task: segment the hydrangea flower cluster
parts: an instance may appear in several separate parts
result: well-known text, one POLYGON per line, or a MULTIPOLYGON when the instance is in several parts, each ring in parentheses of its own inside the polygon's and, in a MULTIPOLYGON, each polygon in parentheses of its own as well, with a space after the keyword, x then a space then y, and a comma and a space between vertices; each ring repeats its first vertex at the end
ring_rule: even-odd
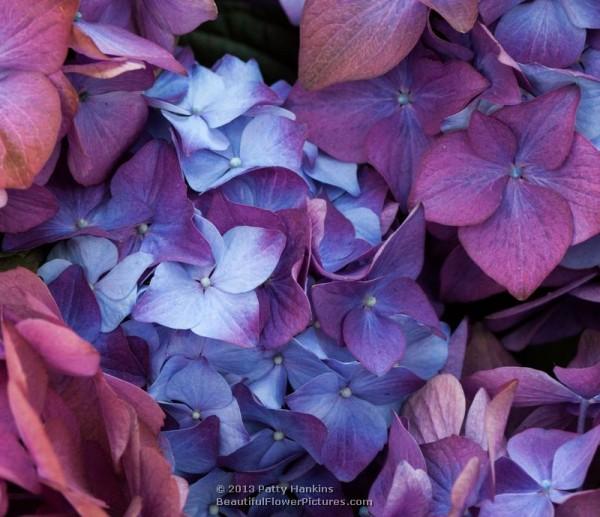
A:
POLYGON ((0 514, 170 515, 451 516, 594 516, 600 506, 600 326, 598 322, 600 247, 600 8, 589 0, 349 0, 280 0, 291 25, 300 25, 299 80, 266 83, 257 62, 226 54, 208 67, 176 39, 219 14, 213 0, 53 0, 0 3, 0 225, 3 258, 41 257, 29 270, 1 261, 0 318, 0 514))

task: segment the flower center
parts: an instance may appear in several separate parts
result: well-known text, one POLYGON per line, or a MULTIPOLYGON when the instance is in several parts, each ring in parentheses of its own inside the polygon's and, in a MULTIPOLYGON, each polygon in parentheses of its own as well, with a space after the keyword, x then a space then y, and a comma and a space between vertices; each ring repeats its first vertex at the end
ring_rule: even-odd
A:
POLYGON ((512 178, 518 178, 522 177, 523 172, 523 168, 518 166, 512 163, 509 174, 512 178))
POLYGON ((275 365, 281 365, 283 362, 283 356, 280 354, 278 354, 274 356, 272 360, 275 365))
POLYGON ((348 387, 343 387, 339 392, 340 396, 344 398, 350 398, 352 395, 352 390, 348 387))
POLYGON ((281 431, 275 431, 273 434, 273 440, 276 441, 280 441, 284 439, 285 438, 285 434, 281 431))
POLYGON ((241 167, 242 163, 242 162, 241 158, 237 157, 234 157, 230 159, 229 163, 231 168, 236 168, 241 167))
POLYGON ((200 278, 200 283, 204 289, 209 288, 211 285, 211 281, 209 277, 207 276, 200 278))
POLYGON ((372 295, 367 295, 363 301, 363 305, 368 308, 372 308, 373 307, 376 305, 377 301, 376 297, 372 295))
POLYGON ((83 218, 81 218, 77 220, 75 224, 78 229, 82 229, 87 227, 89 224, 87 220, 83 218))
POLYGON ((192 413, 192 418, 195 420, 200 420, 201 418, 201 412, 197 410, 194 410, 192 413))
POLYGON ((315 321, 314 324, 314 328, 319 329, 321 328, 321 325, 319 321, 315 321))
POLYGON ((397 101, 400 106, 404 106, 409 104, 412 102, 412 98, 409 91, 404 91, 404 90, 399 93, 397 97, 397 101))
POLYGON ((208 511, 209 515, 215 516, 219 515, 220 511, 219 506, 215 505, 217 504, 213 504, 209 506, 208 511))
POLYGON ((547 492, 551 489, 552 484, 551 480, 545 479, 543 480, 542 480, 541 484, 540 484, 544 491, 547 492))
POLYGON ((149 232, 150 226, 146 223, 141 223, 137 228, 137 233, 142 236, 149 232))

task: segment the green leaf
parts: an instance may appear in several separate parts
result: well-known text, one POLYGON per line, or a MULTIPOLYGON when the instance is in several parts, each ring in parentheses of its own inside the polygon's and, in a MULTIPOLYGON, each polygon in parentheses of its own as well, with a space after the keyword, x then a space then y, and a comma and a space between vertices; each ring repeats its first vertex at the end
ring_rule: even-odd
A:
POLYGON ((36 249, 31 251, 16 253, 0 253, 0 272, 6 271, 20 267, 18 266, 24 267, 34 272, 36 272, 45 259, 46 255, 46 251, 42 249, 36 249))
POLYGON ((198 61, 205 66, 211 66, 225 54, 231 54, 245 60, 252 58, 256 59, 260 66, 266 81, 270 83, 283 79, 293 84, 297 76, 297 59, 299 39, 298 29, 290 24, 277 2, 252 2, 237 0, 224 0, 218 2, 219 16, 214 22, 205 23, 195 31, 181 38, 180 44, 191 46, 198 61))

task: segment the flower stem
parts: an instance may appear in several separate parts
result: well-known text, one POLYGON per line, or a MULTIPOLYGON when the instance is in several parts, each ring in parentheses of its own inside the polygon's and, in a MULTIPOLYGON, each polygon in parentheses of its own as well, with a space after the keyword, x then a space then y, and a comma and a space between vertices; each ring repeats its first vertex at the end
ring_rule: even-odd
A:
POLYGON ((579 413, 577 425, 577 433, 583 434, 585 430, 585 425, 588 407, 589 407, 589 401, 586 399, 581 399, 580 404, 579 413))

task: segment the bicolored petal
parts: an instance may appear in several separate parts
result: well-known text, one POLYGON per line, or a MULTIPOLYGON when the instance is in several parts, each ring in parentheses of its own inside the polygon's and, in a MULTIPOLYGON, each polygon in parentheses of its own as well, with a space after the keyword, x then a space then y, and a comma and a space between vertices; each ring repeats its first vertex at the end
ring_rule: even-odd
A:
POLYGON ((510 293, 518 299, 523 300, 533 293, 561 261, 573 240, 573 218, 568 203, 560 196, 552 190, 510 178, 501 204, 491 217, 481 224, 459 228, 459 239, 469 255, 486 274, 501 285, 505 286, 510 293), (547 224, 549 220, 553 221, 552 225, 547 224))
POLYGON ((498 393, 509 383, 517 379, 518 383, 514 398, 514 406, 534 406, 548 404, 558 404, 567 402, 578 403, 580 399, 576 394, 552 378, 544 372, 530 368, 506 366, 477 372, 466 379, 464 383, 467 390, 474 390, 483 386, 492 396, 498 393))
POLYGON ((421 3, 414 0, 375 0, 367 4, 359 0, 344 1, 336 0, 308 0, 303 14, 300 53, 300 81, 309 89, 317 89, 336 83, 379 76, 391 69, 407 56, 417 42, 426 24, 427 8, 421 3))
POLYGON ((433 378, 420 390, 408 400, 404 407, 402 414, 409 420, 412 433, 419 444, 434 442, 453 435, 459 435, 465 415, 466 405, 465 396, 459 381, 453 376, 449 374, 443 374, 433 378))
POLYGON ((282 167, 298 171, 301 165, 302 157, 302 150, 305 139, 305 131, 301 125, 285 117, 280 117, 272 115, 259 115, 251 120, 244 129, 240 143, 240 157, 242 161, 242 167, 282 167))
POLYGON ((480 446, 466 438, 458 436, 451 436, 421 446, 427 465, 427 470, 432 481, 433 495, 433 503, 432 514, 437 515, 449 515, 458 517, 463 514, 465 509, 477 503, 479 491, 487 473, 488 463, 487 456, 480 446))
POLYGON ((26 72, 12 72, 3 74, 0 78, 0 189, 13 188, 23 189, 29 187, 37 173, 41 170, 52 154, 59 132, 61 120, 61 111, 59 95, 53 84, 43 74, 26 72))
POLYGON ((258 298, 254 292, 244 292, 237 294, 231 294, 216 288, 209 288, 199 298, 199 322, 190 329, 195 333, 201 336, 222 340, 243 347, 251 347, 256 345, 259 337, 260 328, 259 305, 258 298))
POLYGON ((432 494, 431 482, 425 470, 413 468, 408 462, 402 461, 395 468, 391 477, 384 486, 381 480, 381 474, 375 481, 369 493, 369 497, 373 502, 371 510, 374 514, 383 517, 395 517, 399 515, 410 517, 424 517, 428 515, 432 494))
POLYGON ((174 263, 161 263, 156 269, 150 287, 139 300, 133 311, 133 316, 137 321, 158 323, 171 328, 182 329, 189 329, 199 324, 202 317, 202 310, 204 306, 202 299, 202 287, 191 278, 184 266, 174 263))
POLYGON ((74 25, 70 44, 76 51, 93 59, 107 59, 107 56, 124 57, 132 60, 143 61, 176 73, 186 74, 185 68, 165 49, 133 33, 114 25, 87 22, 79 19, 74 25))
POLYGON ((224 234, 225 251, 218 261, 215 270, 210 279, 217 288, 229 293, 244 293, 254 289, 267 280, 273 272, 277 265, 286 243, 285 235, 278 231, 248 226, 236 226, 224 234))
POLYGON ((36 71, 45 74, 50 74, 59 70, 63 63, 67 54, 70 31, 78 5, 77 0, 42 0, 31 3, 19 3, 3 2, 0 6, 0 17, 3 21, 0 31, 0 69, 7 70, 36 71))

